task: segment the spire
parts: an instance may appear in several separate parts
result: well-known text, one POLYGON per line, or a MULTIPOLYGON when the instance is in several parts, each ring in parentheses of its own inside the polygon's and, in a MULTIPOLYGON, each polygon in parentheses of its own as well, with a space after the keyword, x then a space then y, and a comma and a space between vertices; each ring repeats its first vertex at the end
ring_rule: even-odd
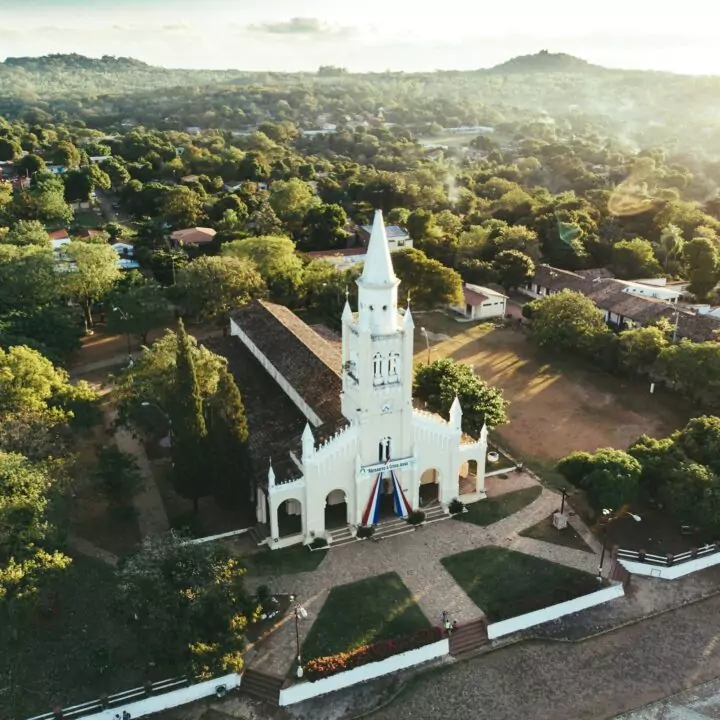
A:
POLYGON ((462 426, 462 411, 459 400, 457 394, 454 400, 450 409, 450 416, 449 421, 454 429, 460 430, 462 426))
POLYGON ((302 435, 302 459, 305 460, 315 453, 315 440, 309 423, 306 423, 306 425, 302 435))
POLYGON ((369 285, 394 286, 399 282, 393 270, 385 227, 382 215, 382 211, 378 209, 375 214, 363 271, 360 281, 369 285))
POLYGON ((413 329, 415 327, 409 304, 408 305, 405 312, 403 322, 404 320, 404 327, 409 329, 413 329))
POLYGON ((348 297, 346 292, 346 300, 343 311, 342 316, 342 321, 345 322, 352 323, 354 320, 353 314, 350 306, 348 297))
POLYGON ((276 481, 274 470, 273 470, 271 458, 269 459, 268 482, 269 489, 275 486, 275 479, 276 481))

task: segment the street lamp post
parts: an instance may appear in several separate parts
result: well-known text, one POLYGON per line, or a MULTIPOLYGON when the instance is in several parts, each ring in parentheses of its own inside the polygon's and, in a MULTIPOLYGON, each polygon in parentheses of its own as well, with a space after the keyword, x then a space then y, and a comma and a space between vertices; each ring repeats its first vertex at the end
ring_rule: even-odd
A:
MULTIPOLYGON (((129 364, 132 364, 132 360, 131 343, 129 330, 126 325, 126 336, 127 346, 128 360, 129 364)), ((127 323, 129 322, 131 316, 130 316, 124 311, 118 307, 113 307, 113 311, 119 314, 122 319, 127 323)))
POLYGON ((639 516, 628 511, 626 511, 613 515, 613 511, 607 508, 602 510, 602 513, 607 519, 603 527, 603 537, 601 557, 597 577, 598 582, 602 582, 602 571, 606 552, 607 538, 607 530, 610 523, 624 516, 631 516, 635 522, 640 522, 642 518, 639 516))
POLYGON ((561 487, 560 490, 562 494, 560 513, 562 515, 564 511, 564 509, 565 501, 567 493, 567 489, 565 487, 561 487))
POLYGON ((420 329, 426 340, 427 354, 427 363, 429 366, 430 362, 430 351, 429 338, 428 333, 425 327, 421 327, 420 329))
POLYGON ((296 676, 300 679, 303 675, 302 659, 299 632, 299 619, 306 619, 308 615, 306 609, 296 601, 296 596, 291 594, 290 599, 292 604, 295 618, 296 640, 296 651, 297 663, 296 676))

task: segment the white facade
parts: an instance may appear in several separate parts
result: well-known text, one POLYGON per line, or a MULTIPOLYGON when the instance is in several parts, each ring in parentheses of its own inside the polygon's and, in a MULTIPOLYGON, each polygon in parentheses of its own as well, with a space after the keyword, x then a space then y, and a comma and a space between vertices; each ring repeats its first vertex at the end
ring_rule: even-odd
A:
MULTIPOLYGON (((408 503, 401 515, 435 497, 445 506, 458 497, 468 503, 485 497, 484 479, 487 437, 485 428, 477 441, 464 437, 461 429, 462 411, 456 398, 448 419, 413 408, 412 395, 414 322, 409 308, 402 313, 398 307, 398 280, 394 273, 381 212, 377 210, 362 275, 359 281, 359 309, 354 314, 347 302, 342 317, 342 414, 350 424, 322 445, 316 445, 312 428, 319 426, 319 419, 305 411, 309 421, 303 434, 301 457, 291 455, 302 476, 297 479, 278 483, 273 468, 269 468, 267 493, 258 493, 257 517, 271 526, 268 543, 272 549, 298 543, 310 543, 316 538, 329 538, 326 527, 326 507, 346 503, 346 521, 352 529, 366 523, 378 479, 385 514, 393 491, 393 474, 408 503), (278 513, 301 515, 301 532, 281 538, 278 513), (476 462, 471 475, 469 461, 476 462)), ((273 376, 290 397, 299 395, 277 372, 273 376)), ((256 347, 254 354, 272 374, 272 358, 258 357, 256 347)), ((239 328, 233 326, 230 331, 248 345, 239 328)))
POLYGON ((456 306, 452 308, 470 320, 479 320, 495 318, 497 317, 504 318, 506 311, 507 296, 489 288, 468 284, 464 284, 463 288, 464 304, 461 306, 456 306))

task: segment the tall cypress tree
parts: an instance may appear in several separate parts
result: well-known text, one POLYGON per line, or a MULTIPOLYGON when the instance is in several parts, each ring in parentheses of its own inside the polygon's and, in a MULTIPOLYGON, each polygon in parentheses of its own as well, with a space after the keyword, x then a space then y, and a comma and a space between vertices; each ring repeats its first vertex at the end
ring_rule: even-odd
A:
POLYGON ((208 455, 212 462, 214 481, 214 492, 221 501, 247 503, 250 498, 250 490, 252 474, 252 466, 248 443, 248 429, 241 395, 233 377, 226 368, 220 374, 217 390, 212 400, 208 438, 208 455))
POLYGON ((177 340, 175 396, 173 405, 172 422, 173 439, 172 452, 174 466, 173 475, 173 483, 176 490, 180 495, 193 501, 194 512, 198 512, 198 499, 212 493, 212 485, 207 479, 207 463, 204 454, 205 440, 207 433, 200 390, 198 383, 189 339, 181 319, 178 324, 177 340))

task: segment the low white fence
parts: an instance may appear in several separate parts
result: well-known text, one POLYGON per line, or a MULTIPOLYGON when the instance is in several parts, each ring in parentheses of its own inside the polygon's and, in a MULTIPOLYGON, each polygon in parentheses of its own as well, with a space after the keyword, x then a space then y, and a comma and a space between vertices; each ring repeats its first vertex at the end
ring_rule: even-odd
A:
POLYGON ((201 544, 217 540, 241 535, 249 532, 251 528, 245 528, 204 537, 187 540, 187 544, 201 544))
POLYGON ((491 640, 583 610, 609 601, 624 596, 623 585, 619 583, 595 592, 564 602, 560 603, 535 611, 494 623, 489 624, 487 628, 488 636, 491 640))
POLYGON ((449 654, 449 641, 447 638, 420 648, 395 655, 380 661, 361 666, 353 669, 311 682, 304 682, 280 690, 279 706, 286 706, 329 693, 394 672, 445 656, 449 654))
MULTIPOLYGON (((238 688, 241 683, 241 676, 235 673, 165 692, 158 689, 156 694, 147 695, 142 688, 108 697, 106 708, 92 711, 92 707, 101 704, 97 701, 63 709, 62 714, 48 713, 29 720, 50 720, 54 718, 82 718, 82 720, 133 720, 177 707, 214 695, 221 697, 228 691, 238 688), (140 695, 146 695, 141 699, 132 699, 140 695)), ((173 681, 177 684, 186 682, 185 680, 173 681)), ((154 687, 162 684, 157 682, 154 687)))
POLYGON ((636 551, 618 550, 616 554, 617 561, 630 573, 648 577, 653 577, 670 580, 674 580, 692 573, 720 564, 720 553, 714 544, 673 556, 661 556, 648 553, 642 554, 636 551))

